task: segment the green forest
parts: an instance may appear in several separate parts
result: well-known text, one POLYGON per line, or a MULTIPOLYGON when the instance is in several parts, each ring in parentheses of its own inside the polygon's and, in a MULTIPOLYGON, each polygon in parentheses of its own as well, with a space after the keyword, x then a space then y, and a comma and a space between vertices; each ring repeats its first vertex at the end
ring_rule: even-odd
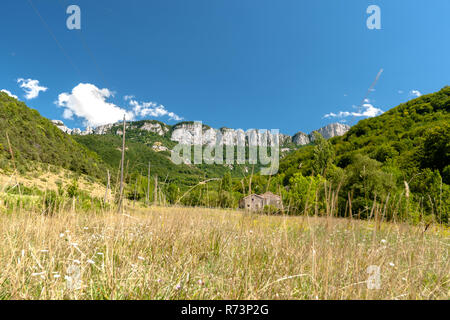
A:
POLYGON ((34 161, 54 165, 97 178, 102 178, 107 167, 96 153, 79 144, 70 136, 64 133, 59 129, 49 120, 41 116, 38 111, 28 107, 22 102, 8 96, 6 93, 0 92, 0 168, 10 168, 16 165, 18 172, 23 173, 29 169, 27 165, 30 161, 34 161), (11 163, 12 157, 14 157, 15 163, 11 163))

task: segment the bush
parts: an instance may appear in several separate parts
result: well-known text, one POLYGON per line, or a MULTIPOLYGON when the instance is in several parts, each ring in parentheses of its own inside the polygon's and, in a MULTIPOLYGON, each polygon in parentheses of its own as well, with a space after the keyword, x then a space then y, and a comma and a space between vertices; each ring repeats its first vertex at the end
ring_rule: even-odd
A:
POLYGON ((78 182, 75 178, 67 188, 67 193, 68 197, 73 198, 77 196, 79 192, 78 186, 78 182))

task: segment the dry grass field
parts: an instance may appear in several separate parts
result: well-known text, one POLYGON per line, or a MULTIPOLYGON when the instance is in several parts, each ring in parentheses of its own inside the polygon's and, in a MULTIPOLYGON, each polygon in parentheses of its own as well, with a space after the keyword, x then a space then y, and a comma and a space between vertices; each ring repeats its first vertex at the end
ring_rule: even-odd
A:
POLYGON ((200 208, 153 207, 146 209, 127 210, 123 215, 110 212, 91 214, 70 212, 47 216, 36 213, 22 212, 0 215, 0 299, 450 299, 450 261, 449 257, 450 235, 449 228, 431 225, 425 232, 423 227, 404 224, 384 223, 378 226, 372 222, 332 218, 273 216, 200 208), (368 289, 368 266, 379 266, 380 289, 368 289))

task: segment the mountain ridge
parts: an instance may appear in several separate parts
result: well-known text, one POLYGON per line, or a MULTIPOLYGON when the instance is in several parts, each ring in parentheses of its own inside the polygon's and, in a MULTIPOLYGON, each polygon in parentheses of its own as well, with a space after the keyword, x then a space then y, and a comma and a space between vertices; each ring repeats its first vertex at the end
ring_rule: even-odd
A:
MULTIPOLYGON (((255 140, 249 143, 259 146, 266 145, 265 141, 273 139, 272 134, 267 134, 267 130, 250 129, 246 131, 239 129, 233 129, 226 127, 222 127, 218 129, 213 128, 203 123, 200 129, 200 123, 185 121, 172 125, 166 124, 160 121, 148 120, 130 121, 126 123, 133 129, 137 128, 141 130, 155 133, 161 136, 166 136, 171 140, 176 142, 207 145, 215 143, 217 135, 221 133, 221 139, 220 144, 229 145, 235 145, 239 142, 241 134, 254 135, 249 141, 255 140)), ((292 143, 298 146, 306 145, 314 141, 314 137, 313 132, 317 130, 326 139, 344 135, 351 127, 345 124, 338 123, 332 123, 313 131, 309 134, 300 131, 292 136, 280 133, 278 133, 279 141, 280 146, 292 143)), ((62 120, 52 120, 53 124, 58 127, 61 131, 71 135, 82 135, 97 134, 101 135, 109 133, 122 135, 121 127, 123 123, 119 122, 99 126, 95 128, 88 127, 83 132, 78 128, 73 129, 67 128, 62 120)))

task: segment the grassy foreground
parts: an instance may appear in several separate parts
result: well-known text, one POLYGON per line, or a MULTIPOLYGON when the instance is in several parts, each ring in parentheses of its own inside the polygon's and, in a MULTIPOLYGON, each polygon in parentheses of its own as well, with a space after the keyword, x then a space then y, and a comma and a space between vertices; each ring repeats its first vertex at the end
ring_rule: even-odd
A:
POLYGON ((83 214, 71 212, 50 216, 22 212, 0 215, 0 299, 450 299, 449 229, 437 226, 430 227, 423 233, 424 227, 390 223, 377 226, 372 222, 330 218, 268 216, 237 212, 195 208, 171 208, 154 207, 147 209, 137 209, 122 215, 110 212, 101 214, 83 214), (372 265, 380 267, 380 289, 368 289, 367 281, 370 275, 366 270, 372 265))

